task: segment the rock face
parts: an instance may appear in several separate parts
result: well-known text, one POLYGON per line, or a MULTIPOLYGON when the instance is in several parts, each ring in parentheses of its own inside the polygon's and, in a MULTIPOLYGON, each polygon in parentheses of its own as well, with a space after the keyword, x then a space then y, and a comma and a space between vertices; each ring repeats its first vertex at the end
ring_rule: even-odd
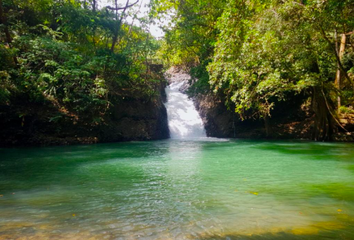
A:
POLYGON ((143 102, 131 99, 126 101, 122 105, 117 107, 114 109, 112 123, 108 125, 108 128, 104 133, 102 137, 105 141, 138 140, 152 140, 165 139, 169 137, 169 134, 167 118, 167 113, 165 107, 160 99, 155 101, 143 102))
POLYGON ((150 140, 165 139, 169 137, 169 133, 167 119, 167 112, 160 98, 146 102, 138 99, 126 99, 112 108, 111 113, 103 117, 101 122, 97 123, 93 123, 82 118, 71 117, 69 116, 62 117, 58 120, 54 120, 53 115, 57 114, 57 110, 44 105, 35 105, 27 106, 27 113, 22 117, 18 118, 19 112, 26 112, 22 109, 4 108, 0 109, 0 123, 3 127, 0 131, 0 147, 20 146, 57 145, 80 144, 88 144, 102 142, 113 142, 139 140, 150 140))
POLYGON ((200 114, 203 120, 208 137, 227 138, 262 138, 266 137, 266 132, 264 128, 264 124, 260 121, 249 120, 245 121, 241 121, 239 115, 230 110, 226 107, 224 102, 217 96, 211 93, 206 94, 197 94, 194 98, 196 107, 200 114))
POLYGON ((217 97, 211 94, 197 94, 194 98, 195 105, 204 123, 205 128, 207 136, 211 137, 226 138, 230 138, 235 137, 236 132, 235 131, 235 119, 235 115, 225 107, 224 103, 217 97))
POLYGON ((171 67, 165 72, 164 76, 168 83, 177 82, 183 82, 183 83, 179 90, 180 91, 185 94, 190 86, 192 80, 190 75, 184 69, 177 67, 171 67))
POLYGON ((268 129, 266 129, 264 120, 254 119, 241 120, 238 114, 235 113, 228 109, 220 98, 212 93, 206 94, 197 94, 194 99, 198 110, 202 117, 208 136, 212 137, 231 138, 250 138, 257 139, 261 138, 282 139, 311 139, 312 124, 313 120, 298 112, 298 109, 291 109, 285 110, 280 114, 274 114, 273 118, 268 119, 268 129))

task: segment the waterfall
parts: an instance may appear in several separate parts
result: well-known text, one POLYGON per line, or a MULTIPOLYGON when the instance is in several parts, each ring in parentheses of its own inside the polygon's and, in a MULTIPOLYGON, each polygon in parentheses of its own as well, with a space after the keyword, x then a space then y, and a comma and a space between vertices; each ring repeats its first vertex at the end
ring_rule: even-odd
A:
POLYGON ((168 123, 170 131, 170 135, 172 139, 189 139, 202 138, 206 137, 204 126, 202 120, 194 106, 193 101, 189 99, 187 95, 179 91, 182 86, 184 82, 173 82, 166 88, 167 102, 165 105, 167 110, 168 118, 168 123))

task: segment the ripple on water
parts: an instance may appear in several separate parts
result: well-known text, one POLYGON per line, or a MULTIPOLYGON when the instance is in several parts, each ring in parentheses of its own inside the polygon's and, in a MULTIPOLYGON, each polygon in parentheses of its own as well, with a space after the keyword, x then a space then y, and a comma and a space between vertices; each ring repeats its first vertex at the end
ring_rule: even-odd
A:
POLYGON ((202 141, 168 141, 103 144, 82 148, 70 147, 23 149, 19 152, 2 150, 7 160, 3 162, 0 186, 0 239, 140 239, 314 239, 318 238, 351 239, 354 234, 354 172, 350 170, 354 162, 354 148, 346 144, 288 143, 254 141, 206 139, 202 141))

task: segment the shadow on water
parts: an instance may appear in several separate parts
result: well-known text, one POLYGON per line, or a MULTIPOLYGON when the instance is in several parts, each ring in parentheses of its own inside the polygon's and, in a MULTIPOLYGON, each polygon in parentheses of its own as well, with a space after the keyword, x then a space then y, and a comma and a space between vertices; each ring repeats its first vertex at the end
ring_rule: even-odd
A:
MULTIPOLYGON (((313 160, 320 161, 335 161, 343 164, 338 166, 347 170, 354 174, 354 144, 350 143, 330 143, 308 142, 264 142, 263 144, 255 145, 254 148, 271 152, 276 152, 287 155, 300 157, 298 159, 309 161, 313 160)), ((319 192, 326 194, 331 197, 348 201, 354 201, 354 182, 349 183, 331 182, 333 183, 310 185, 303 186, 313 193, 319 192)))
POLYGON ((0 149, 0 153, 1 157, 0 162, 1 173, 0 178, 0 188, 1 194, 14 191, 27 190, 33 188, 54 185, 58 183, 68 185, 73 184, 77 184, 77 175, 80 174, 81 181, 96 184, 106 177, 110 176, 112 181, 116 178, 129 178, 133 172, 135 178, 144 178, 144 173, 142 167, 138 164, 133 164, 137 161, 143 161, 151 155, 158 157, 165 154, 168 150, 168 146, 160 143, 140 142, 130 142, 128 143, 115 143, 77 146, 68 146, 33 148, 11 149, 0 149), (90 176, 82 176, 83 173, 78 170, 81 168, 90 167, 91 165, 93 169, 90 176), (122 167, 111 167, 114 165, 122 165, 122 167))
POLYGON ((327 143, 299 141, 289 142, 285 141, 279 142, 280 141, 269 142, 264 141, 263 144, 259 144, 255 146, 258 149, 270 151, 276 151, 288 155, 294 155, 313 156, 307 159, 318 160, 344 160, 349 161, 354 163, 354 159, 352 157, 354 153, 354 144, 348 143, 327 143))

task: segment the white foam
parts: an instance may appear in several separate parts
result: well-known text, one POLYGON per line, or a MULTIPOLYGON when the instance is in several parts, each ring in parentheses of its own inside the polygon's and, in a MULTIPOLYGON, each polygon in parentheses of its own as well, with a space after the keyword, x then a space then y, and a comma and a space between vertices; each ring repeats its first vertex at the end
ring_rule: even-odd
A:
POLYGON ((170 135, 172 139, 191 139, 206 138, 206 134, 202 120, 194 106, 193 101, 189 99, 187 95, 179 91, 179 89, 183 84, 183 82, 173 82, 166 88, 167 102, 165 105, 167 110, 168 118, 168 122, 170 131, 170 135))

